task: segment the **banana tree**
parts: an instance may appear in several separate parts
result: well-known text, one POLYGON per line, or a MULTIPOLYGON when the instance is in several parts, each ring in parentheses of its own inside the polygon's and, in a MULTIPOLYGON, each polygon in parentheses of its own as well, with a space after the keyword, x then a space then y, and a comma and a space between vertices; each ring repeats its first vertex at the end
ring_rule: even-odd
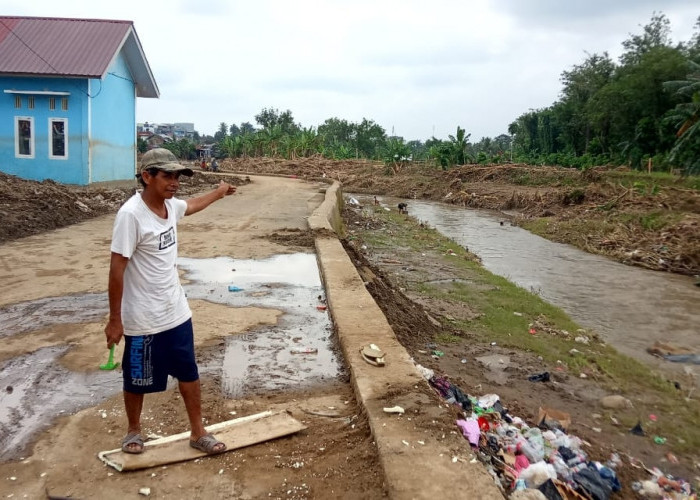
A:
POLYGON ((472 134, 466 134, 466 130, 458 126, 456 136, 450 135, 448 136, 452 147, 452 164, 457 165, 464 165, 467 161, 467 151, 469 144, 469 138, 472 134))
POLYGON ((686 80, 664 82, 664 88, 669 91, 673 91, 675 95, 684 101, 676 106, 667 116, 667 120, 674 122, 678 127, 676 134, 677 140, 670 153, 669 161, 682 167, 685 174, 694 174, 700 172, 700 65, 690 60, 691 73, 686 80))
POLYGON ((394 174, 396 174, 410 161, 411 155, 411 150, 401 137, 391 137, 386 141, 384 152, 384 161, 394 174))

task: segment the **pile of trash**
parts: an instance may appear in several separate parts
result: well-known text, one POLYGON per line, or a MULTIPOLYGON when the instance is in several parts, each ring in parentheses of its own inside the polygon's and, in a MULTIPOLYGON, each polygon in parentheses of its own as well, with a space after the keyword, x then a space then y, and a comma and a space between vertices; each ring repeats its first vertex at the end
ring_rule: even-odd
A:
MULTIPOLYGON (((598 500, 607 500, 622 487, 615 470, 622 464, 619 454, 613 453, 605 463, 591 460, 583 449, 585 442, 567 431, 571 423, 570 414, 552 409, 540 408, 536 425, 530 425, 518 416, 511 415, 502 404, 498 395, 488 394, 478 397, 469 396, 443 376, 436 376, 433 371, 418 365, 419 370, 437 392, 448 402, 460 406, 463 416, 455 422, 478 456, 503 492, 513 498, 543 498, 549 500, 585 499, 598 500)), ((649 480, 637 482, 629 486, 642 498, 697 499, 697 494, 689 482, 664 475, 659 469, 644 469, 652 475, 649 480)))

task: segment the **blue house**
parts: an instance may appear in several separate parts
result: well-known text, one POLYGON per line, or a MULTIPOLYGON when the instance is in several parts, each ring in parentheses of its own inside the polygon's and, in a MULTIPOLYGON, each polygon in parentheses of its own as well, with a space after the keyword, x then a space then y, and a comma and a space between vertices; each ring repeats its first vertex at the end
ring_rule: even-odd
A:
POLYGON ((0 16, 0 171, 23 178, 40 181, 48 179, 67 184, 86 185, 95 182, 133 179, 136 168, 136 97, 159 98, 159 91, 131 21, 0 16))

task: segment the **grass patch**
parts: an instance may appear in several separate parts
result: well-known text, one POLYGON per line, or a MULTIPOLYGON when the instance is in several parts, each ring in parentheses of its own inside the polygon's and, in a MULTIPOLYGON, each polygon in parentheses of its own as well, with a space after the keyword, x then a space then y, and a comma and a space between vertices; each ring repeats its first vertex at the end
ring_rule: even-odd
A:
POLYGON ((661 211, 655 211, 650 213, 640 214, 621 214, 617 216, 617 219, 627 224, 634 224, 639 226, 648 231, 657 231, 676 224, 683 218, 683 214, 661 211))
POLYGON ((609 171, 604 173, 604 177, 608 179, 617 181, 625 187, 651 186, 653 190, 653 185, 666 186, 674 186, 697 190, 700 190, 700 176, 680 176, 666 172, 655 172, 649 173, 638 171, 609 171))
POLYGON ((606 217, 585 219, 576 218, 554 221, 548 218, 540 218, 526 219, 519 221, 519 225, 533 233, 557 242, 570 244, 585 249, 590 249, 586 239, 592 238, 605 239, 611 237, 619 227, 619 223, 629 226, 640 226, 643 230, 657 232, 674 225, 682 220, 683 214, 666 211, 655 211, 647 213, 618 213, 610 214, 606 217))
POLYGON ((461 342, 463 339, 460 337, 446 332, 442 332, 436 336, 435 340, 440 343, 445 344, 453 344, 461 342))
POLYGON ((547 218, 534 218, 530 219, 527 219, 520 222, 519 225, 524 228, 535 234, 542 236, 546 235, 550 233, 550 227, 551 221, 547 218))
MULTIPOLYGON (((542 358, 545 365, 552 366, 562 363, 573 376, 584 371, 594 380, 611 392, 635 394, 644 401, 645 408, 635 408, 639 415, 654 412, 665 412, 666 418, 655 424, 654 433, 674 438, 673 447, 677 452, 700 450, 700 431, 696 424, 700 419, 700 403, 683 399, 684 393, 640 362, 622 354, 597 339, 595 333, 585 331, 562 310, 542 300, 539 296, 487 271, 467 250, 430 227, 411 218, 381 210, 372 214, 373 219, 381 221, 381 230, 357 230, 360 238, 370 246, 371 252, 385 249, 398 256, 400 251, 420 252, 432 265, 449 270, 452 280, 439 286, 431 282, 434 278, 427 273, 423 281, 413 281, 403 284, 411 291, 432 299, 465 304, 470 311, 478 313, 475 318, 454 318, 453 326, 474 341, 486 343, 495 342, 504 347, 526 351, 542 358), (576 343, 575 338, 584 334, 591 339, 589 344, 576 343), (529 333, 534 326, 535 334, 529 333)), ((601 232, 610 231, 614 226, 603 221, 568 221, 567 230, 573 233, 588 233, 594 229, 601 232)), ((443 333, 436 340, 442 343, 456 343, 464 340, 458 335, 443 333)), ((528 222, 525 227, 544 231, 548 227, 542 219, 528 222)), ((660 218, 647 219, 650 226, 655 226, 660 218)))
POLYGON ((603 239, 616 231, 616 223, 603 218, 585 219, 574 219, 554 221, 547 218, 535 218, 520 221, 519 225, 533 233, 558 242, 571 244, 580 248, 585 248, 584 243, 587 237, 595 236, 603 239))
POLYGON ((539 173, 534 175, 529 172, 517 173, 517 172, 510 176, 510 182, 516 185, 537 187, 544 186, 560 187, 561 186, 576 186, 585 184, 580 179, 570 175, 547 175, 539 173))

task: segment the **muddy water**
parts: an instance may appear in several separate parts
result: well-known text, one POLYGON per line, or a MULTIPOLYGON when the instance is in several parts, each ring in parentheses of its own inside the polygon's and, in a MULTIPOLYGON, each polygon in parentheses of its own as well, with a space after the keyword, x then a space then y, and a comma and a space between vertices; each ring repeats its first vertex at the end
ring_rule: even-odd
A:
POLYGON ((180 259, 179 266, 193 282, 185 286, 188 297, 238 307, 253 306, 279 309, 285 312, 276 326, 259 328, 254 331, 228 338, 222 363, 201 367, 205 371, 220 371, 223 390, 232 397, 262 390, 274 390, 313 384, 339 375, 340 363, 332 349, 332 325, 328 312, 317 308, 325 305, 318 299, 326 296, 321 283, 315 254, 278 255, 264 260, 251 261, 237 260, 225 257, 214 259, 180 259))
POLYGON ((121 386, 121 371, 98 371, 91 373, 76 373, 68 371, 59 364, 58 359, 68 348, 67 346, 40 349, 30 354, 12 359, 0 366, 0 460, 10 459, 18 455, 36 432, 47 427, 54 418, 73 413, 79 409, 96 405, 119 390, 121 386))
MULTIPOLYGON (((409 214, 425 222, 479 256, 488 270, 540 295, 544 299, 561 308, 584 327, 595 330, 608 342, 621 352, 654 365, 678 370, 680 364, 659 360, 646 353, 646 348, 656 340, 671 342, 700 352, 700 288, 696 287, 692 278, 647 270, 618 263, 601 256, 592 255, 570 246, 549 241, 518 227, 511 226, 502 214, 453 206, 434 202, 407 200, 409 214)), ((402 200, 386 197, 379 201, 394 210, 402 200)), ((355 195, 362 203, 370 199, 355 195)))
POLYGON ((108 301, 106 293, 97 294, 70 295, 59 297, 51 297, 10 305, 0 309, 0 338, 19 333, 39 330, 46 327, 59 324, 82 323, 100 321, 108 311, 108 301))
MULTIPOLYGON (((202 299, 231 306, 235 314, 235 307, 252 306, 272 308, 284 311, 277 324, 228 338, 223 355, 200 367, 201 372, 221 376, 224 391, 231 396, 239 396, 245 393, 315 384, 340 375, 341 363, 332 350, 332 325, 328 312, 317 308, 325 294, 321 285, 315 254, 277 255, 266 260, 200 259, 179 259, 179 267, 185 271, 185 291, 190 299, 202 299), (314 351, 296 354, 291 351, 314 351)), ((54 418, 96 405, 121 390, 121 371, 96 371, 88 373, 74 373, 63 368, 58 360, 70 346, 45 348, 0 364, 0 461, 19 456, 25 444, 39 431, 49 426, 54 418)), ((106 293, 47 298, 0 308, 0 338, 36 330, 58 324, 100 321, 109 312, 106 293)))

